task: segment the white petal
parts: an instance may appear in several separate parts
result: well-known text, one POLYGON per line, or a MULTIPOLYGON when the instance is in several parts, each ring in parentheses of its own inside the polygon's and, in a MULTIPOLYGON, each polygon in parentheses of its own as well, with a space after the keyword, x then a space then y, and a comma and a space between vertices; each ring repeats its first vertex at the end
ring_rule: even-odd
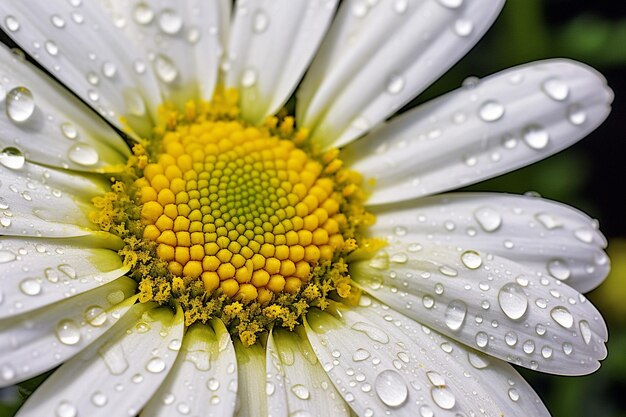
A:
POLYGON ((157 82, 152 72, 146 71, 140 74, 132 67, 147 62, 142 50, 115 25, 120 23, 119 19, 115 23, 96 1, 68 1, 58 2, 37 1, 33 2, 0 2, 0 25, 24 50, 92 107, 118 127, 124 127, 119 117, 129 116, 128 122, 144 131, 150 113, 156 111, 155 104, 161 101, 157 82))
POLYGON ((368 131, 421 92, 467 52, 487 30, 504 4, 504 0, 458 1, 451 7, 446 6, 447 2, 438 0, 419 1, 415 0, 374 2, 352 0, 343 3, 333 24, 298 93, 297 118, 304 126, 312 129, 312 138, 326 148, 342 146, 368 131))
MULTIPOLYGON (((89 199, 104 192, 105 188, 98 180, 43 167, 19 160, 11 159, 16 163, 10 168, 0 163, 0 177, 3 181, 0 185, 0 234, 19 236, 45 236, 50 237, 73 236, 81 236, 93 234, 95 226, 87 218, 87 213, 94 208, 89 199)), ((10 158, 20 158, 14 155, 10 158)))
POLYGON ((259 343, 249 346, 244 346, 239 339, 235 339, 234 343, 237 360, 237 403, 235 416, 244 417, 253 416, 264 417, 268 416, 268 401, 265 384, 263 383, 266 379, 265 366, 266 361, 265 348, 259 343))
POLYGON ((120 256, 114 251, 108 249, 90 248, 60 239, 26 239, 18 237, 0 237, 0 260, 2 264, 0 299, 0 319, 27 312, 85 292, 119 278, 128 271, 128 267, 123 265, 120 256))
POLYGON ((563 281, 580 292, 587 292, 599 285, 608 274, 610 266, 608 258, 602 249, 606 247, 606 239, 597 229, 597 222, 573 208, 554 202, 535 197, 488 193, 458 193, 424 198, 419 200, 409 208, 388 207, 376 213, 376 224, 367 231, 374 236, 385 237, 407 243, 421 242, 454 245, 504 257, 535 271, 540 271, 563 281))
POLYGON ((573 144, 597 127, 609 114, 612 95, 601 75, 583 64, 561 59, 533 63, 507 70, 489 77, 470 88, 462 88, 408 112, 393 120, 346 149, 344 157, 348 166, 366 175, 375 182, 368 204, 378 204, 404 200, 460 187, 502 174, 545 158, 573 144))
MULTIPOLYGON (((349 409, 336 390, 318 360, 304 332, 299 331, 305 329, 301 328, 296 331, 289 331, 275 328, 268 340, 268 369, 274 368, 276 372, 275 376, 282 376, 272 381, 268 381, 268 393, 282 388, 290 415, 331 416, 338 417, 350 415, 349 409)), ((270 397, 270 410, 277 395, 273 393, 270 397)), ((272 412, 273 416, 277 415, 272 412)))
POLYGON ((183 336, 183 314, 180 308, 175 316, 166 308, 148 310, 153 304, 136 304, 115 326, 111 331, 83 352, 64 364, 43 383, 30 397, 19 411, 18 416, 50 415, 54 411, 59 416, 109 416, 136 415, 146 402, 150 399, 170 370, 178 352, 169 348, 174 340, 181 340, 183 336))
POLYGON ((243 116, 253 122, 258 123, 279 110, 293 92, 319 45, 334 14, 337 0, 294 1, 290 0, 253 0, 238 2, 235 11, 227 64, 226 85, 239 88, 241 93, 240 102, 243 116))
POLYGON ((268 336, 266 351, 266 379, 267 411, 267 415, 273 417, 288 417, 290 409, 288 404, 287 395, 288 397, 286 376, 281 361, 280 354, 273 336, 271 331, 268 336))
MULTIPOLYGON (((473 383, 477 383, 486 389, 490 398, 497 404, 501 411, 498 415, 511 416, 532 416, 537 417, 550 415, 539 397, 523 378, 507 363, 487 356, 452 340, 436 332, 409 319, 398 312, 391 309, 374 301, 364 298, 361 302, 367 304, 367 313, 373 313, 382 318, 387 322, 391 322, 421 348, 420 352, 429 352, 436 363, 443 367, 439 372, 447 368, 447 363, 454 362, 457 366, 451 367, 459 370, 463 369, 462 374, 455 375, 462 380, 468 379, 473 383)), ((401 360, 407 358, 403 356, 401 360)))
POLYGON ((188 329, 183 338, 181 350, 170 372, 162 385, 145 407, 141 413, 141 417, 158 416, 171 416, 175 414, 212 417, 232 416, 235 408, 237 381, 237 370, 235 352, 229 333, 222 322, 218 320, 214 320, 211 325, 195 324, 188 329))
POLYGON ((476 349, 510 362, 544 372, 567 375, 578 375, 593 372, 600 366, 598 362, 606 357, 607 330, 601 315, 585 297, 559 280, 500 257, 467 248, 428 244, 391 242, 372 259, 351 264, 351 275, 365 290, 388 305, 423 324, 476 349))
POLYGON ((406 416, 426 415, 453 416, 458 414, 495 416, 502 415, 502 408, 491 391, 499 388, 481 385, 479 379, 466 376, 476 373, 472 367, 453 360, 424 334, 420 325, 388 309, 382 317, 373 311, 374 303, 370 302, 367 308, 352 308, 340 311, 337 317, 313 309, 308 315, 307 335, 317 355, 334 384, 357 415, 383 415, 406 416))
POLYGON ((0 164, 7 161, 7 148, 18 149, 27 160, 41 164, 83 171, 98 171, 117 165, 124 164, 129 153, 128 147, 113 129, 87 107, 48 76, 4 47, 0 47, 0 75, 2 82, 0 109, 0 147, 3 151, 0 157, 0 164))
POLYGON ((75 297, 71 301, 61 302, 25 315, 0 321, 0 331, 2 335, 0 339, 0 386, 12 385, 47 371, 66 361, 92 343, 113 325, 137 300, 133 296, 136 283, 129 278, 123 278, 75 297))
POLYGON ((231 4, 228 0, 206 1, 199 0, 176 2, 158 0, 119 2, 100 1, 109 8, 115 22, 138 47, 150 58, 152 69, 160 86, 163 100, 170 100, 182 107, 186 101, 196 98, 212 99, 218 76, 219 63, 225 47, 224 43, 228 30, 231 4))

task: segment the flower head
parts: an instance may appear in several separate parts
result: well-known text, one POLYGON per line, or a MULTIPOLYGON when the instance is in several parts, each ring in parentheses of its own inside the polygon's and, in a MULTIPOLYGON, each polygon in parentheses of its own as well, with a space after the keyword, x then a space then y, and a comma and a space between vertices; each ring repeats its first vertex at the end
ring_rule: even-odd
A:
POLYGON ((395 117, 388 119, 466 53, 491 25, 504 3, 500 0, 294 1, 231 1, 182 2, 165 6, 156 1, 98 2, 68 2, 0 3, 0 25, 25 51, 83 101, 14 53, 1 49, 0 69, 6 114, 1 120, 0 255, 2 282, 0 289, 0 384, 9 386, 60 366, 27 401, 17 415, 95 416, 100 415, 362 415, 549 415, 538 396, 507 362, 548 373, 575 375, 593 372, 606 355, 607 330, 599 313, 581 293, 598 286, 609 270, 604 241, 595 221, 571 208, 533 196, 444 192, 513 170, 560 151, 593 130, 608 114, 612 95, 601 76, 585 65, 563 59, 538 62, 500 72, 395 117))

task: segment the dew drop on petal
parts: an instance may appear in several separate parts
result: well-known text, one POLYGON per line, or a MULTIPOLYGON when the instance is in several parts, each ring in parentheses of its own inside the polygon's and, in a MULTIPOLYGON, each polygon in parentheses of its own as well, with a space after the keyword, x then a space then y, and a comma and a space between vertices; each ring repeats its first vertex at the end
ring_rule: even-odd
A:
POLYGON ((80 329, 78 325, 75 321, 71 320, 62 320, 57 324, 55 328, 55 332, 56 336, 61 343, 68 345, 73 345, 77 344, 80 340, 81 336, 80 329))
POLYGON ((165 33, 169 35, 174 35, 178 33, 182 29, 183 25, 183 20, 179 14, 173 9, 167 8, 160 13, 158 17, 158 25, 161 30, 165 33))
POLYGON ((511 400, 515 402, 516 402, 519 400, 520 396, 518 391, 514 388, 510 388, 508 391, 508 395, 511 400))
POLYGON ((432 388, 431 389, 431 395, 434 402, 441 408, 445 410, 449 410, 453 408, 456 404, 456 400, 454 395, 450 389, 446 386, 437 386, 432 388))
POLYGON ((21 291, 25 294, 30 296, 39 295, 42 289, 41 285, 36 279, 28 278, 21 281, 19 285, 21 291))
POLYGON ((247 88, 251 87, 255 85, 257 81, 257 74, 255 70, 251 68, 249 68, 244 71, 242 76, 241 79, 241 85, 246 88, 247 88))
POLYGON ((482 120, 486 122, 493 122, 499 120, 504 114, 505 110, 503 105, 498 102, 493 100, 489 100, 482 104, 479 110, 479 115, 482 120))
POLYGON ((60 16, 56 14, 55 14, 51 16, 50 20, 54 27, 55 26, 57 28, 64 28, 66 24, 64 19, 60 16))
POLYGON ((444 6, 450 8, 456 8, 460 7, 463 3, 463 0, 439 0, 440 3, 444 6))
POLYGON ((302 400, 306 400, 310 398, 310 394, 309 391, 304 385, 300 384, 295 384, 291 389, 291 390, 297 398, 301 399, 302 400))
POLYGON ((455 22, 454 27, 454 29, 456 34, 462 37, 466 37, 470 35, 473 31, 474 27, 473 23, 469 20, 465 19, 459 19, 455 22))
POLYGON ((579 327, 581 335, 585 344, 589 344, 591 342, 592 334, 590 327, 587 321, 582 319, 579 323, 579 327))
POLYGON ((525 143, 531 148, 536 150, 540 150, 544 149, 548 146, 549 140, 549 135, 547 131, 541 127, 537 125, 531 125, 524 129, 523 134, 523 138, 525 143))
POLYGON ((358 362, 363 361, 369 358, 371 353, 367 350, 362 348, 358 348, 354 353, 352 357, 353 362, 358 362))
POLYGON ((467 305, 463 301, 459 300, 452 300, 447 306, 445 312, 445 323, 447 327, 454 331, 460 329, 464 322, 466 317, 467 309, 467 305))
POLYGON ((487 207, 483 207, 478 209, 474 212, 474 216, 476 220, 484 231, 489 232, 493 232, 497 230, 502 224, 502 218, 500 214, 495 210, 491 208, 487 207))
POLYGON ((35 103, 33 95, 31 91, 25 87, 16 87, 8 92, 6 98, 7 101, 6 106, 6 113, 10 120, 17 123, 22 123, 29 119, 33 114, 35 110, 35 103))
POLYGON ((400 75, 396 74, 390 76, 387 83, 387 87, 386 89, 388 93, 394 95, 399 93, 404 89, 405 83, 404 77, 400 75))
POLYGON ((550 311, 550 315, 557 323, 563 327, 568 329, 572 327, 574 322, 574 319, 571 313, 566 308, 561 306, 557 306, 550 311))
POLYGON ((384 370, 377 376, 374 384, 376 393, 382 402, 389 407, 399 407, 408 399, 408 388, 403 378, 397 371, 391 370, 384 370))
POLYGON ((567 112, 567 117, 570 122, 571 123, 576 126, 579 126, 585 123, 587 119, 587 115, 586 113, 579 104, 573 104, 568 107, 567 112))
POLYGON ((65 137, 69 139, 74 140, 78 137, 78 131, 74 125, 71 123, 67 122, 62 124, 61 123, 60 128, 62 133, 65 137))
POLYGON ((151 359, 150 359, 146 365, 146 368, 149 372, 154 373, 159 373, 165 370, 166 366, 165 362, 160 358, 159 357, 155 357, 151 359))
POLYGON ((108 401, 108 399, 105 394, 99 391, 97 391, 91 396, 91 400, 94 405, 98 407, 102 407, 106 405, 108 401))
POLYGON ((558 78, 549 78, 542 83, 542 89, 547 96, 556 101, 563 101, 568 97, 569 93, 569 88, 566 83, 562 80, 558 78))
POLYGON ((0 164, 8 168, 16 170, 20 169, 24 166, 25 162, 25 158, 21 151, 14 147, 8 147, 3 149, 0 153, 0 164))
POLYGON ((136 4, 132 14, 133 18, 138 24, 145 25, 151 23, 154 17, 154 13, 150 6, 144 2, 141 2, 136 4))
POLYGON ((109 62, 104 62, 102 66, 102 71, 103 75, 107 78, 112 78, 116 75, 117 71, 116 67, 113 63, 109 62))
POLYGON ((169 84, 175 81, 178 77, 179 73, 178 69, 170 58, 162 54, 158 54, 154 62, 154 67, 157 75, 160 80, 165 83, 169 84))
POLYGON ((484 348, 488 345, 489 341, 489 337, 486 333, 481 331, 476 334, 475 339, 476 345, 482 348, 484 348))
POLYGON ((470 250, 464 252, 461 256, 461 260, 464 265, 469 269, 475 270, 479 268, 482 264, 482 258, 477 252, 470 250))
POLYGON ((505 342, 508 346, 513 347, 517 344, 518 338, 516 333, 510 331, 505 334, 505 342))
POLYGON ((45 44, 45 48, 48 53, 53 56, 55 56, 57 55, 59 51, 58 47, 56 43, 52 41, 46 41, 45 44))
POLYGON ((68 158, 73 162, 80 165, 87 166, 92 166, 98 163, 99 159, 99 156, 96 150, 90 145, 86 143, 77 143, 70 148, 68 152, 68 158))
POLYGON ((91 325, 95 327, 101 326, 106 322, 107 316, 106 312, 99 306, 91 306, 86 309, 84 313, 84 317, 87 322, 91 325))
POLYGON ((548 262, 547 267, 548 271, 553 277, 563 281, 571 277, 571 272, 564 260, 558 259, 553 259, 548 262))
POLYGON ((528 306, 528 299, 522 287, 515 283, 507 283, 498 291, 498 302, 500 307, 507 317, 513 320, 517 320, 523 317, 527 310, 528 306))
POLYGON ((15 32, 19 30, 21 26, 19 22, 14 16, 8 15, 5 19, 5 24, 7 28, 10 32, 15 32))
POLYGON ((67 401, 61 401, 57 407, 56 406, 55 413, 56 417, 76 417, 78 413, 77 409, 74 405, 67 401))
POLYGON ((260 10, 255 13, 252 24, 253 26, 253 31, 256 33, 262 33, 266 31, 269 25, 270 20, 267 14, 264 11, 260 10))

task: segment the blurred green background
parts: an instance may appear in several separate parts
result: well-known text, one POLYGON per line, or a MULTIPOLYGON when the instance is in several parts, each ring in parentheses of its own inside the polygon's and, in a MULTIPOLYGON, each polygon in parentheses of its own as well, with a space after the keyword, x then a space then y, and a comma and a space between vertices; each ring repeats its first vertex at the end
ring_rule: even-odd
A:
MULTIPOLYGON (((482 77, 514 65, 545 58, 568 57, 590 64, 604 74, 616 94, 612 114, 606 122, 586 139, 564 152, 532 166, 475 186, 470 189, 521 193, 535 191, 545 197, 567 203, 583 210, 600 221, 601 228, 608 239, 613 268, 607 282, 588 296, 606 317, 610 332, 609 355, 601 369, 593 375, 578 378, 550 376, 524 370, 520 370, 541 396, 554 417, 581 417, 585 416, 626 417, 626 301, 626 201, 623 183, 624 170, 626 115, 626 6, 622 0, 508 0, 503 12, 491 30, 474 50, 440 80, 409 106, 413 106, 458 87, 468 75, 482 77)), ((19 404, 17 389, 0 390, 0 417, 13 416, 19 404)), ((21 388, 26 392, 40 381, 32 381, 21 388)))

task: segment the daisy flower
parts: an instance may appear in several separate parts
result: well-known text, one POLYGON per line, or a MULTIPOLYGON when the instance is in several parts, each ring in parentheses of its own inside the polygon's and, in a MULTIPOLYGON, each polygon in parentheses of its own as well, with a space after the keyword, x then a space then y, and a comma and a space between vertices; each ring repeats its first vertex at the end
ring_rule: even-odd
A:
POLYGON ((549 416, 540 399, 509 363, 552 374, 577 375, 595 371, 606 354, 607 330, 599 311, 581 294, 597 286, 609 272, 605 243, 595 221, 572 208, 533 196, 448 191, 516 169, 564 149, 591 131, 608 115, 612 95, 601 75, 583 64, 562 59, 537 62, 496 73, 397 116, 392 116, 466 53, 487 30, 503 6, 504 0, 292 0, 136 1, 1 1, 0 24, 3 30, 60 83, 26 61, 21 54, 1 48, 0 189, 0 384, 9 386, 57 368, 20 408, 18 416, 384 416, 549 416))

